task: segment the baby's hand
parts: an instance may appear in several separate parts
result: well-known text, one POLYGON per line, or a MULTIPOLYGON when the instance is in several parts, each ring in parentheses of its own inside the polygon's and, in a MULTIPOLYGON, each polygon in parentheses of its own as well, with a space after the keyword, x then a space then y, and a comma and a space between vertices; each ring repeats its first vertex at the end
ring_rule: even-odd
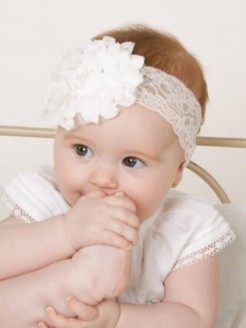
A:
MULTIPOLYGON (((76 317, 70 318, 61 315, 55 311, 55 309, 49 307, 46 309, 49 320, 53 327, 60 328, 112 328, 116 327, 118 321, 120 316, 120 308, 115 300, 106 300, 94 307, 89 306, 80 302, 72 297, 68 303, 71 309, 74 313, 76 317)), ((41 321, 38 325, 39 328, 48 328, 50 327, 46 324, 41 321)))
POLYGON ((120 192, 110 196, 105 196, 104 192, 97 191, 81 197, 63 218, 66 224, 67 234, 70 243, 76 250, 82 247, 99 244, 104 244, 121 248, 128 249, 137 242, 139 225, 139 220, 135 213, 136 212, 136 208, 133 202, 122 193, 120 192))

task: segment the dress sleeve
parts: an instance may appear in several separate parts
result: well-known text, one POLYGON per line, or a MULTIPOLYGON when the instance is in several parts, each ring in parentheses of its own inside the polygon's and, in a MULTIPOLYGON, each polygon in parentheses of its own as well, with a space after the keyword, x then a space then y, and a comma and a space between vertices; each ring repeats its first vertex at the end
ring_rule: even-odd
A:
POLYGON ((120 296, 120 302, 127 302, 137 304, 150 304, 163 301, 165 293, 165 286, 164 282, 166 278, 172 271, 201 261, 210 256, 220 251, 235 238, 234 234, 229 225, 214 207, 202 200, 188 195, 186 196, 170 197, 166 200, 161 209, 150 218, 142 222, 140 227, 138 244, 133 247, 131 274, 127 291, 120 296))
POLYGON ((192 197, 183 197, 178 199, 171 199, 167 200, 166 215, 171 223, 180 228, 175 231, 179 231, 179 235, 175 236, 176 242, 179 246, 179 253, 173 269, 179 269, 191 264, 197 263, 219 252, 228 245, 235 239, 235 235, 229 224, 219 212, 212 205, 201 199, 192 197))
POLYGON ((11 214, 25 223, 30 223, 44 220, 53 216, 64 213, 69 209, 69 205, 65 201, 57 189, 54 180, 53 169, 48 166, 44 166, 35 171, 31 171, 20 173, 5 185, 0 187, 0 199, 9 209, 11 214))

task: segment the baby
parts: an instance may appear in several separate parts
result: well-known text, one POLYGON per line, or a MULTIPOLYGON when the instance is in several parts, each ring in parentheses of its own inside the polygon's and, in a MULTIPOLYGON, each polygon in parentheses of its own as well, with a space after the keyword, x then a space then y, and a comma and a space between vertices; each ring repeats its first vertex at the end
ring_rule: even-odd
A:
POLYGON ((0 249, 7 250, 1 255, 0 291, 3 296, 0 306, 0 322, 2 326, 24 328, 35 327, 39 321, 39 327, 73 328, 154 327, 213 327, 216 318, 217 296, 217 263, 215 254, 233 240, 234 236, 229 226, 213 207, 195 198, 168 198, 168 191, 178 184, 195 148, 197 134, 203 119, 207 94, 206 84, 199 64, 174 37, 140 26, 120 30, 110 31, 84 44, 82 48, 69 53, 54 73, 47 101, 46 119, 57 128, 54 147, 54 169, 45 167, 40 171, 19 176, 3 188, 4 196, 14 203, 13 214, 16 208, 21 209, 21 220, 35 223, 28 225, 19 224, 13 217, 2 222, 0 233, 0 249), (99 316, 88 321, 88 311, 85 315, 64 301, 69 295, 77 298, 79 304, 94 305, 99 316), (19 303, 14 322, 13 314, 12 299, 19 303))

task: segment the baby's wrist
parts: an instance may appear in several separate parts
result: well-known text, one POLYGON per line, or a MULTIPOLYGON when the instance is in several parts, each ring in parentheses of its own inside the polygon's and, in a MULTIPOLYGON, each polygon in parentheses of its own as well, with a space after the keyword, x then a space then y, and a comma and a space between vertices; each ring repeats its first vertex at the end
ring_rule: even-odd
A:
POLYGON ((117 328, 120 320, 121 312, 121 307, 119 303, 115 300, 111 299, 112 300, 107 300, 101 303, 102 308, 101 311, 99 311, 103 317, 102 322, 102 326, 104 326, 110 328, 117 328))
POLYGON ((78 246, 77 248, 74 242, 70 227, 69 226, 69 219, 66 214, 62 214, 64 215, 61 215, 63 223, 63 233, 66 241, 68 245, 72 250, 72 254, 74 254, 79 248, 78 246))

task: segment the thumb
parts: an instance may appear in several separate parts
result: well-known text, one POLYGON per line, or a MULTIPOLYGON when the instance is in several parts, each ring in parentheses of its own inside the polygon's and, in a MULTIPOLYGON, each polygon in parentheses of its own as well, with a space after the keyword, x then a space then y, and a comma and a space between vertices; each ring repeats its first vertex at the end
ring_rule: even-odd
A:
POLYGON ((97 308, 86 304, 79 301, 73 297, 68 297, 67 302, 67 303, 73 312, 81 319, 85 321, 90 321, 95 320, 98 318, 99 314, 99 312, 97 308))

